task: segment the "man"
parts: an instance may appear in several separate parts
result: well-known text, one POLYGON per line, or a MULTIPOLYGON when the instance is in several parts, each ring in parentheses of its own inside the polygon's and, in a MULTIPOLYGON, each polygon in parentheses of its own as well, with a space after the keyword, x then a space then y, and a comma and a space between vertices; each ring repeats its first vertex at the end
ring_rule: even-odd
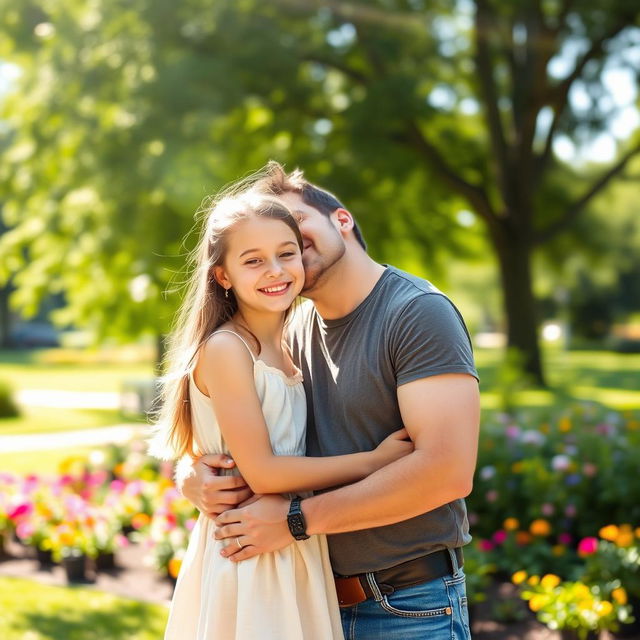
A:
POLYGON ((279 197, 297 217, 304 242, 305 296, 311 300, 293 313, 292 326, 293 357, 303 371, 308 405, 307 454, 311 456, 337 455, 372 449, 387 435, 404 424, 414 443, 415 451, 359 482, 300 500, 268 495, 235 509, 252 495, 242 478, 216 476, 216 468, 234 465, 220 456, 206 456, 177 472, 183 494, 218 523, 217 539, 242 537, 245 546, 229 545, 225 552, 231 561, 240 561, 266 551, 274 551, 308 535, 327 534, 346 639, 353 640, 388 638, 444 640, 469 638, 461 547, 470 541, 463 497, 470 493, 476 460, 479 417, 479 393, 469 337, 459 312, 447 298, 426 281, 370 259, 359 229, 349 211, 332 195, 307 182, 299 170, 287 175, 277 163, 270 164, 266 175, 252 187, 279 197))

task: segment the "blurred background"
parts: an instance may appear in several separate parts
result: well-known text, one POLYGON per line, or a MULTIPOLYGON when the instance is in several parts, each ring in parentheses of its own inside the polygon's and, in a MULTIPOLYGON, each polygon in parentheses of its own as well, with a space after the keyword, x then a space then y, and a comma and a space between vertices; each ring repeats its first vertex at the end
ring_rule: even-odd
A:
MULTIPOLYGON (((156 482, 131 509, 150 518, 136 530, 143 544, 159 499, 171 514, 170 471, 141 458, 143 446, 127 444, 143 432, 168 331, 180 299, 187 255, 196 242, 195 215, 205 198, 274 159, 335 193, 361 222, 372 257, 426 277, 455 300, 472 332, 481 379, 484 416, 478 480, 469 504, 478 539, 487 543, 476 559, 480 596, 523 567, 523 547, 534 549, 541 573, 552 570, 560 545, 569 557, 562 580, 595 586, 613 609, 576 624, 540 619, 551 629, 604 631, 629 621, 619 588, 640 599, 640 575, 631 570, 631 583, 612 584, 621 576, 588 578, 579 546, 584 538, 637 554, 640 494, 637 472, 640 395, 640 218, 636 210, 640 177, 640 5, 624 0, 377 0, 354 2, 310 0, 183 0, 0 0, 0 470, 6 472, 0 500, 0 528, 18 545, 17 527, 36 512, 35 485, 23 485, 28 474, 48 474, 48 491, 70 470, 90 476, 107 473, 94 484, 101 504, 116 491, 109 482, 156 482), (632 538, 598 537, 605 526, 628 527, 632 538), (566 492, 542 500, 559 482, 566 492), (116 446, 108 456, 97 446, 116 446), (512 541, 513 558, 504 549, 512 541)), ((512 585, 502 611, 485 609, 477 637, 497 638, 510 625, 521 624, 520 638, 541 629, 508 599, 520 597, 522 585, 512 585)), ((1 628, 5 638, 69 638, 70 630, 48 630, 18 614, 1 628)), ((5 574, 48 575, 28 564, 26 549, 9 548, 5 574)), ((175 573, 184 539, 177 534, 159 569, 175 573)), ((125 637, 152 638, 130 627, 125 637)), ((76 638, 92 637, 81 623, 76 638)))

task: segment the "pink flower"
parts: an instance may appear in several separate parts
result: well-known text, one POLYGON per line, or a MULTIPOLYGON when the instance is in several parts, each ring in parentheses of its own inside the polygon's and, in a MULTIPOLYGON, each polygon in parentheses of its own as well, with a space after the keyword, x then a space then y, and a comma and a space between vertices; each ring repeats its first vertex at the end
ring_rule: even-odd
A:
POLYGON ((596 553, 598 546, 598 539, 595 537, 586 537, 581 540, 578 545, 578 554, 581 556, 587 556, 596 553))
POLYGON ((592 477, 596 475, 598 470, 596 465, 592 463, 588 462, 583 465, 583 471, 584 475, 588 477, 592 477))
POLYGON ((480 540, 478 544, 479 550, 487 552, 493 550, 495 546, 491 541, 487 540, 480 540))
POLYGON ((542 514, 546 516, 550 516, 554 514, 555 510, 555 508, 553 504, 549 503, 544 503, 541 507, 542 514))
POLYGON ((490 490, 486 493, 485 497, 487 501, 491 503, 496 501, 497 500, 499 495, 497 491, 495 490, 490 490))
POLYGON ((123 480, 117 479, 116 479, 111 482, 109 486, 111 491, 120 492, 122 492, 126 486, 126 484, 123 480))
POLYGON ((573 504, 568 504, 565 508, 565 515, 568 517, 575 517, 577 513, 577 509, 575 505, 573 504))
POLYGON ((16 520, 22 516, 31 514, 33 511, 33 505, 29 503, 22 503, 15 507, 12 511, 8 513, 8 518, 11 520, 16 520))
POLYGON ((558 542, 561 544, 566 545, 570 545, 572 541, 572 536, 569 534, 565 532, 566 533, 560 533, 558 537, 558 542))
POLYGON ((16 533, 18 537, 22 540, 30 537, 34 533, 35 529, 33 525, 29 521, 25 521, 17 524, 16 529, 16 533))
POLYGON ((507 532, 503 529, 502 529, 495 532, 492 537, 492 540, 498 545, 503 544, 507 537, 507 532))
POLYGON ((521 430, 517 425, 510 425, 506 428, 505 432, 508 438, 512 439, 516 439, 520 436, 521 430))

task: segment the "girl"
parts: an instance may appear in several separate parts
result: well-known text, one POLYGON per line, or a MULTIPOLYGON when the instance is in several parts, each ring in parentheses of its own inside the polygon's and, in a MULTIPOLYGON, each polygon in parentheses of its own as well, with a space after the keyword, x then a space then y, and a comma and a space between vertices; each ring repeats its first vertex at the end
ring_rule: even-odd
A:
MULTIPOLYGON (((208 453, 229 453, 254 493, 302 492, 356 481, 413 450, 404 429, 395 433, 370 452, 323 458, 304 458, 306 407, 301 375, 294 365, 282 337, 286 316, 305 280, 301 257, 303 243, 297 224, 283 204, 273 198, 249 191, 223 199, 210 210, 198 250, 196 269, 182 309, 170 356, 174 362, 163 391, 164 401, 159 428, 175 457, 208 453)), ((215 524, 201 514, 192 534, 175 589, 165 640, 324 640, 343 638, 325 537, 319 536, 293 542, 289 547, 236 564, 220 556, 222 544, 214 539, 215 524)), ((232 542, 242 547, 241 537, 232 542)))

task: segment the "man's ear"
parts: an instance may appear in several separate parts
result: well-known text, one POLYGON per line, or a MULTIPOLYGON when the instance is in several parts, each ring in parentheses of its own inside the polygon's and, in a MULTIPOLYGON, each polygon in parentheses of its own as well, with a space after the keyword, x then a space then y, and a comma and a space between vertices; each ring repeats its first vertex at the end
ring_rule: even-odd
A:
POLYGON ((333 212, 333 216, 337 224, 338 229, 341 233, 345 234, 354 229, 354 221, 352 216, 349 211, 343 208, 338 208, 333 212))
POLYGON ((222 266, 214 266, 211 271, 211 275, 223 288, 227 289, 231 288, 231 282, 230 282, 226 272, 222 266))

